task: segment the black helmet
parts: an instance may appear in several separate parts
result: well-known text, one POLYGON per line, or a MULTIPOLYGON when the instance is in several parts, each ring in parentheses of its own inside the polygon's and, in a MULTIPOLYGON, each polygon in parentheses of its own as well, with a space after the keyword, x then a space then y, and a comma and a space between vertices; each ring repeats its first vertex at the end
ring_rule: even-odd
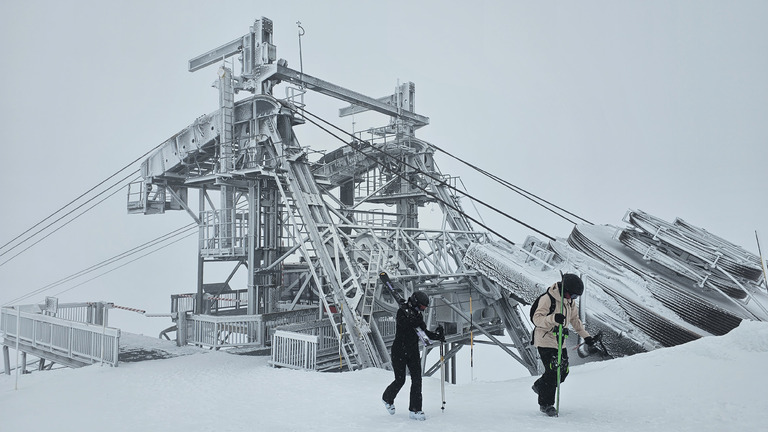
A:
POLYGON ((411 304, 415 307, 422 309, 429 306, 429 297, 424 292, 420 291, 415 291, 412 295, 409 300, 411 304))
POLYGON ((563 290, 568 293, 574 295, 578 296, 582 295, 584 290, 584 286, 582 281, 578 276, 574 274, 567 273, 562 275, 562 282, 564 285, 563 290))

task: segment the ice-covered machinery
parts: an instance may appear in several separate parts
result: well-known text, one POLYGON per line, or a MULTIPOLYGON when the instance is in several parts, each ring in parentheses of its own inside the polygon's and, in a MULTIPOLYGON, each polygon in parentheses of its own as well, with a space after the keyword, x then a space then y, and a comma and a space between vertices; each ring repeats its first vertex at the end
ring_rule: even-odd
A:
MULTIPOLYGON (((450 360, 470 339, 470 333, 481 333, 534 374, 538 371, 537 353, 530 343, 531 325, 524 307, 565 272, 581 273, 587 287, 581 307, 590 332, 604 331, 606 347, 616 356, 681 343, 709 334, 721 334, 736 326, 742 318, 768 320, 756 257, 683 221, 667 224, 641 212, 630 212, 626 219, 632 226, 623 230, 605 226, 577 225, 569 238, 544 242, 531 237, 520 246, 493 240, 487 232, 477 230, 463 211, 453 177, 440 173, 433 158, 436 147, 414 136, 430 119, 415 112, 415 85, 409 82, 397 86, 391 95, 375 99, 289 68, 286 61, 278 58, 270 20, 262 17, 241 37, 189 61, 190 72, 219 63, 216 84, 219 94, 219 108, 195 121, 158 147, 142 164, 142 180, 130 186, 128 202, 129 213, 153 214, 184 209, 198 225, 198 284, 192 292, 171 297, 178 342, 205 346, 272 351, 272 364, 320 370, 348 370, 369 367, 388 367, 396 305, 378 282, 378 273, 385 270, 406 295, 417 289, 430 294, 433 304, 426 317, 429 326, 444 325, 450 345, 445 357, 450 360), (348 135, 314 114, 304 103, 304 94, 311 90, 350 104, 339 111, 340 117, 370 110, 388 117, 388 124, 348 135), (298 129, 310 122, 339 142, 339 148, 312 161, 313 144, 299 145, 298 129), (437 226, 432 227, 419 211, 430 206, 442 210, 437 226), (220 281, 208 283, 213 265, 229 268, 220 281), (229 58, 238 55, 242 70, 236 76, 229 58), (196 208, 190 201, 190 189, 198 191, 196 208), (285 98, 276 97, 282 82, 285 98), (511 344, 498 340, 505 333, 511 344)), ((428 375, 438 368, 422 365, 428 375)))
POLYGON ((277 58, 270 19, 260 18, 246 35, 189 61, 190 72, 220 63, 216 84, 219 94, 219 109, 201 117, 159 146, 141 165, 142 180, 130 186, 128 204, 129 213, 156 214, 171 210, 186 210, 199 227, 198 284, 194 292, 174 296, 173 305, 179 335, 185 342, 220 347, 273 348, 292 334, 310 335, 317 351, 315 369, 388 367, 395 305, 377 282, 378 271, 387 271, 406 294, 418 289, 426 292, 434 299, 426 320, 431 327, 441 324, 446 327, 450 359, 469 339, 471 331, 485 334, 534 374, 538 368, 521 304, 506 294, 498 284, 465 265, 462 258, 473 244, 490 241, 487 233, 473 230, 451 186, 453 179, 440 173, 433 162, 433 147, 415 137, 416 130, 430 123, 428 118, 415 113, 415 84, 400 84, 391 96, 372 98, 287 67, 287 61, 277 58), (370 109, 389 117, 389 124, 349 135, 341 133, 340 148, 312 162, 307 148, 299 144, 297 128, 309 122, 328 128, 322 119, 312 116, 302 97, 310 89, 350 104, 339 111, 342 116, 370 109), (442 225, 428 229, 419 218, 419 209, 435 204, 443 211, 442 225), (231 263, 231 273, 222 281, 204 284, 210 264, 231 263), (237 76, 227 58, 238 55, 243 68, 237 76), (243 287, 233 286, 241 268, 248 274, 243 287), (495 337, 506 332, 512 338, 513 350, 495 337), (287 84, 285 99, 276 96, 279 83, 287 84), (199 191, 196 208, 190 201, 190 188, 199 191))

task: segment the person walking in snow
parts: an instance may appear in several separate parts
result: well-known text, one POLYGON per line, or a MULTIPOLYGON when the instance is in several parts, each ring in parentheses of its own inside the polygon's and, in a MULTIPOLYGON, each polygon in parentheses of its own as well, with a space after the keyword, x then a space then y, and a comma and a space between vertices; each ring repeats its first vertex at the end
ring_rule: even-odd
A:
POLYGON ((422 409, 422 387, 421 364, 419 349, 419 331, 423 332, 431 340, 445 341, 444 332, 442 326, 438 326, 434 332, 427 330, 422 313, 429 305, 429 297, 423 292, 417 291, 406 301, 402 302, 396 316, 396 334, 391 350, 391 360, 395 379, 385 390, 382 397, 385 406, 390 414, 395 414, 394 400, 398 393, 405 383, 407 367, 411 377, 410 401, 409 406, 409 418, 419 420, 425 420, 425 415, 422 409))
MULTIPOLYGON (((558 414, 554 405, 557 386, 557 368, 558 346, 557 332, 559 325, 563 325, 563 335, 567 336, 567 328, 569 324, 583 338, 585 343, 591 347, 594 343, 593 338, 585 328, 579 317, 578 306, 575 300, 583 294, 584 288, 582 280, 575 274, 566 273, 562 277, 562 281, 554 283, 541 298, 533 315, 533 322, 535 326, 532 345, 536 346, 545 370, 542 376, 536 380, 532 387, 533 391, 538 394, 538 401, 541 412, 553 417, 558 414)), ((563 345, 560 369, 560 382, 563 383, 569 372, 567 351, 563 345)))

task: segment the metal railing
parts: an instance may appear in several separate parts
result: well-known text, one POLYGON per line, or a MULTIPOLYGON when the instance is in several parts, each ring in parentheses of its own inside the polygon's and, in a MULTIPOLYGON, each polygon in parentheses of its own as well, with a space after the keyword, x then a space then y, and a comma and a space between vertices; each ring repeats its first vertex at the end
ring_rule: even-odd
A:
POLYGON ((208 347, 214 349, 218 349, 226 347, 238 347, 259 345, 260 343, 256 330, 259 326, 261 319, 260 315, 221 316, 199 315, 192 315, 190 319, 192 330, 188 343, 208 347))
MULTIPOLYGON (((232 315, 247 311, 248 297, 248 293, 246 289, 231 291, 224 293, 213 295, 207 293, 203 295, 202 311, 206 314, 211 315, 221 315, 228 314, 232 315)), ((179 294, 171 296, 171 313, 195 312, 196 308, 196 299, 197 295, 192 292, 187 294, 179 294)))
POLYGON ((271 359, 268 363, 274 366, 284 367, 303 370, 315 370, 317 365, 317 358, 318 344, 320 337, 312 335, 285 331, 281 330, 276 330, 272 337, 272 342, 271 359))
MULTIPOLYGON (((318 370, 318 357, 330 353, 337 352, 339 348, 339 340, 328 319, 282 326, 276 330, 272 338, 272 357, 269 363, 273 366, 304 370, 318 370)), ((374 318, 382 333, 383 338, 390 341, 394 337, 395 329, 395 321, 393 316, 383 315, 374 318)))
POLYGON ((171 313, 179 313, 194 312, 195 308, 195 294, 180 294, 176 295, 171 295, 171 313))
POLYGON ((190 326, 189 338, 186 343, 217 349, 232 347, 263 346, 272 341, 272 335, 276 327, 284 325, 316 320, 318 312, 315 308, 255 315, 217 316, 205 315, 191 315, 188 319, 190 326))
POLYGON ((214 315, 224 314, 228 313, 232 314, 243 313, 247 310, 248 298, 248 291, 246 289, 213 295, 207 294, 203 296, 203 309, 206 313, 214 315))
POLYGON ((117 367, 120 333, 119 329, 85 323, 54 317, 32 312, 26 312, 10 307, 4 307, 0 312, 0 330, 4 334, 6 346, 18 341, 20 350, 29 349, 34 349, 42 355, 48 353, 70 359, 74 362, 86 364, 101 362, 117 367))
POLYGON ((247 222, 247 217, 244 212, 233 208, 234 209, 213 210, 200 213, 199 244, 199 251, 205 256, 221 256, 244 255, 246 252, 246 246, 248 229, 247 222))
POLYGON ((171 195, 166 193, 166 186, 162 184, 147 184, 142 180, 129 183, 127 197, 127 208, 130 213, 136 213, 141 212, 148 213, 162 213, 171 202, 171 195))
POLYGON ((107 314, 107 309, 103 302, 87 302, 83 303, 76 303, 58 304, 56 312, 53 316, 60 319, 101 326, 107 314))
MULTIPOLYGON (((319 339, 317 341, 318 347, 317 351, 322 352, 330 350, 333 351, 338 351, 339 342, 337 334, 332 327, 331 322, 327 319, 321 319, 307 322, 280 326, 276 331, 281 331, 285 334, 298 334, 315 336, 319 339)), ((275 348, 273 344, 273 349, 275 348)))

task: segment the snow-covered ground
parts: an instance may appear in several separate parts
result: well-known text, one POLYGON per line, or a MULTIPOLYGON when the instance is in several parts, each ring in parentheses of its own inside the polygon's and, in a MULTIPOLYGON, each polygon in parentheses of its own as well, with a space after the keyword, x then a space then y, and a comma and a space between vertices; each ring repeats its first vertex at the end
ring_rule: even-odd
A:
MULTIPOLYGON (((123 364, 116 368, 96 365, 79 369, 62 369, 19 376, 17 391, 15 376, 0 375, 0 429, 4 431, 218 431, 397 431, 401 430, 446 431, 634 431, 764 431, 768 407, 766 365, 768 361, 768 323, 746 321, 730 333, 720 337, 706 337, 684 345, 618 359, 573 367, 562 389, 560 418, 548 418, 538 412, 536 397, 530 388, 534 377, 469 382, 445 386, 446 408, 442 413, 439 378, 424 378, 424 406, 427 422, 408 420, 407 382, 396 401, 397 414, 387 415, 379 397, 392 378, 391 372, 374 368, 348 373, 316 373, 270 368, 266 358, 234 355, 221 352, 194 353, 188 348, 181 357, 123 364)), ((510 358, 482 366, 486 377, 516 366, 510 358)), ((171 352, 173 343, 165 342, 171 352)))

